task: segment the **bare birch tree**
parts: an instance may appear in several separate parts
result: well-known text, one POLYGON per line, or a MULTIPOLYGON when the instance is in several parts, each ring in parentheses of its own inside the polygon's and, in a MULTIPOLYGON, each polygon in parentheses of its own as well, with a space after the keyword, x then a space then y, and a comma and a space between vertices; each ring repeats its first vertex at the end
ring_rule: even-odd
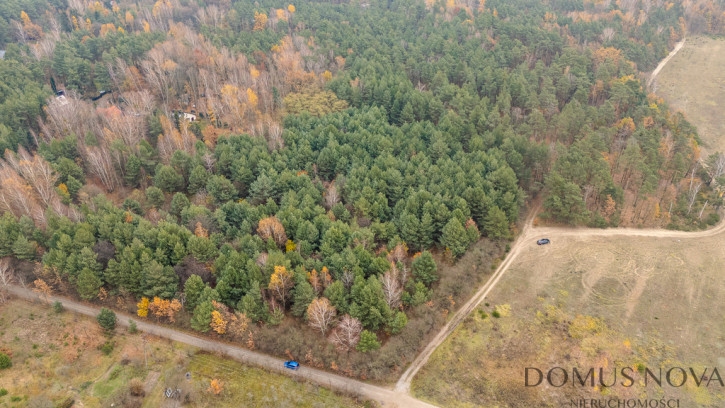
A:
POLYGON ((307 310, 308 322, 310 326, 320 331, 323 336, 324 336, 332 323, 336 315, 336 308, 330 303, 328 299, 323 297, 314 299, 309 305, 307 310))
POLYGON ((341 319, 331 334, 331 340, 340 351, 348 351, 355 348, 360 339, 360 334, 362 331, 362 325, 359 320, 346 314, 341 319))

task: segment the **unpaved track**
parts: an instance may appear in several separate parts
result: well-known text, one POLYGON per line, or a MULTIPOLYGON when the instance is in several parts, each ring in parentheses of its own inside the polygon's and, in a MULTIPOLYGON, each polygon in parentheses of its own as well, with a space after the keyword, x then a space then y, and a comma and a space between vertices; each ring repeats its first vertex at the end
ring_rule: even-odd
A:
MULTIPOLYGON (((427 361, 435 350, 462 321, 482 302, 515 260, 522 249, 528 246, 536 245, 535 240, 544 237, 552 239, 559 237, 602 237, 635 236, 676 239, 694 239, 714 236, 725 232, 725 220, 712 229, 694 232, 675 231, 655 229, 641 229, 627 228, 605 229, 552 227, 533 228, 534 215, 538 213, 537 207, 531 213, 521 233, 514 242, 507 256, 484 285, 453 315, 449 321, 408 367, 396 384, 393 390, 308 367, 302 367, 295 371, 283 369, 283 360, 228 344, 198 337, 173 329, 134 319, 139 330, 175 341, 191 345, 207 351, 222 353, 239 361, 257 366, 334 389, 381 402, 385 407, 435 407, 409 395, 411 381, 427 361)), ((99 308, 58 297, 49 297, 51 302, 60 301, 67 310, 95 317, 99 312, 99 308)), ((27 289, 16 286, 10 286, 7 291, 19 297, 34 300, 39 299, 39 295, 27 289)), ((118 325, 127 326, 130 316, 118 313, 118 325)))
POLYGON ((684 39, 677 43, 673 49, 668 55, 667 57, 662 60, 651 74, 647 82, 647 86, 650 87, 656 78, 659 73, 670 60, 671 58, 675 56, 680 49, 685 45, 686 38, 682 38, 684 39))
MULTIPOLYGON (((198 337, 173 329, 134 319, 139 330, 148 333, 182 343, 189 344, 205 351, 222 353, 236 360, 290 376, 303 381, 309 381, 333 389, 381 402, 386 407, 435 407, 413 398, 406 394, 396 392, 392 390, 312 368, 302 366, 298 370, 292 371, 283 367, 283 360, 228 344, 198 337)), ((62 303, 65 309, 78 313, 90 316, 95 316, 100 312, 99 308, 75 302, 65 298, 51 296, 48 301, 53 302, 58 301, 62 303)), ((39 300, 39 295, 27 289, 16 286, 9 286, 8 291, 15 296, 32 300, 39 300)), ((129 316, 117 312, 117 323, 122 326, 128 326, 129 316)))
POLYGON ((662 238, 693 239, 713 236, 725 232, 725 219, 712 229, 693 232, 652 229, 621 228, 607 229, 579 228, 548 227, 533 228, 533 215, 539 212, 537 207, 526 223, 522 232, 513 244, 506 258, 499 266, 489 279, 470 300, 453 315, 449 321, 408 367, 396 384, 395 390, 402 393, 410 393, 410 387, 412 380, 418 372, 425 364, 435 350, 476 307, 481 303, 514 261, 522 248, 535 245, 538 238, 576 237, 601 237, 636 236, 662 238))
POLYGON ((440 331, 415 359, 402 375, 396 384, 395 390, 399 392, 410 393, 410 386, 413 378, 428 360, 435 350, 455 329, 482 301, 503 275, 524 245, 523 243, 528 233, 532 228, 534 218, 538 211, 538 206, 532 210, 526 222, 522 232, 515 241, 505 259, 498 267, 486 283, 457 311, 440 331))

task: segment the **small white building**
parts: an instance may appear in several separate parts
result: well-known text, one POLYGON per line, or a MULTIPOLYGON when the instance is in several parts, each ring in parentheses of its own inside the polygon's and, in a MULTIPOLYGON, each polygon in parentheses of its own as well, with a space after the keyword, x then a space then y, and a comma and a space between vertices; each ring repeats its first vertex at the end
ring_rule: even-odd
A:
POLYGON ((196 115, 190 113, 184 112, 183 111, 183 115, 184 119, 190 122, 192 122, 196 121, 197 118, 196 115))
POLYGON ((57 95, 55 98, 58 104, 59 104, 62 106, 66 105, 69 103, 65 95, 57 95))

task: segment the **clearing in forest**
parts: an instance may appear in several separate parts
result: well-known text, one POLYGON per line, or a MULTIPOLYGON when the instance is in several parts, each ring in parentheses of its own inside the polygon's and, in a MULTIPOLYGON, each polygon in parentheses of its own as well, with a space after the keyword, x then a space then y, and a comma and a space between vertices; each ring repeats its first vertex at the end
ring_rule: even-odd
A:
MULTIPOLYGON (((716 366, 721 374, 725 371, 725 318, 721 309, 725 288, 722 277, 725 266, 725 247, 720 234, 712 237, 691 239, 633 237, 558 237, 550 245, 538 246, 533 241, 522 250, 515 262, 487 299, 437 350, 412 383, 414 396, 446 407, 469 406, 569 406, 570 399, 651 398, 678 398, 682 407, 721 407, 725 405, 725 391, 712 372, 716 366), (636 380, 632 387, 574 387, 570 384, 560 388, 548 386, 525 387, 525 367, 539 367, 545 373, 554 366, 566 367, 571 377, 573 366, 585 371, 594 366, 599 385, 599 368, 603 366, 605 383, 612 381, 612 372, 629 366, 636 380), (642 384, 645 369, 665 372, 673 367, 684 367, 689 376, 684 387, 647 385, 642 384), (697 387, 689 371, 690 366, 699 376, 706 369, 705 382, 697 387)), ((681 381, 677 371, 671 378, 681 381)))
POLYGON ((699 134, 703 142, 703 148, 707 154, 717 151, 725 152, 725 121, 722 116, 722 107, 725 103, 725 37, 715 37, 697 36, 688 38, 682 49, 667 63, 657 76, 654 89, 656 94, 663 97, 674 109, 685 111, 688 120, 697 126, 699 134))

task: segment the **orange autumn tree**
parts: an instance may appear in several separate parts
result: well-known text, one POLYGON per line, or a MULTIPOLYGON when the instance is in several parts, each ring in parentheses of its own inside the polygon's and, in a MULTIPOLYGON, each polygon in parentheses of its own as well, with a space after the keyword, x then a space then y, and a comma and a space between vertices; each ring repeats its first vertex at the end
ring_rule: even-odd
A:
POLYGON ((287 238, 284 227, 279 221, 276 216, 272 216, 264 219, 260 220, 257 230, 257 232, 262 239, 266 241, 271 237, 279 247, 287 242, 287 238))
POLYGON ((211 319, 210 326, 216 333, 221 335, 226 333, 227 327, 228 322, 224 319, 221 313, 217 310, 213 310, 211 315, 211 319))
POLYGON ((21 11, 22 31, 26 39, 31 40, 39 40, 43 36, 43 32, 42 28, 38 25, 32 22, 29 16, 25 11, 21 11))
POLYGON ((51 288, 45 281, 41 279, 38 279, 33 282, 34 286, 33 291, 40 294, 40 295, 44 297, 46 302, 49 302, 49 299, 52 293, 52 289, 51 288))
POLYGON ((233 311, 228 307, 222 303, 212 300, 213 309, 211 317, 210 326, 218 335, 227 334, 235 338, 241 339, 244 334, 247 330, 250 320, 244 313, 233 311))
POLYGON ((208 230, 207 230, 202 226, 201 222, 197 222, 195 228, 194 232, 195 236, 200 237, 207 238, 209 237, 208 230))
POLYGON ((181 309, 181 303, 176 299, 171 300, 163 299, 158 297, 154 297, 153 301, 149 304, 148 308, 157 318, 157 320, 161 318, 167 318, 171 322, 175 322, 174 318, 176 313, 181 309))
POLYGON ((319 273, 314 269, 310 272, 307 273, 307 277, 310 284, 313 288, 317 294, 321 293, 328 285, 332 283, 332 279, 327 267, 323 266, 323 267, 319 273))
POLYGON ((220 395, 223 390, 224 383, 218 379, 212 379, 210 383, 210 386, 207 391, 212 393, 215 395, 220 395))
POLYGON ((255 10, 254 17, 254 25, 253 30, 256 31, 263 30, 266 26, 268 18, 267 14, 256 12, 255 10))
POLYGON ((146 317, 148 316, 149 308, 149 299, 145 297, 142 297, 141 301, 137 303, 137 315, 140 317, 146 317))
POLYGON ((274 272, 271 276, 268 288, 274 295, 277 298, 285 305, 290 291, 294 284, 293 279, 293 273, 289 271, 283 266, 275 266, 274 272))

